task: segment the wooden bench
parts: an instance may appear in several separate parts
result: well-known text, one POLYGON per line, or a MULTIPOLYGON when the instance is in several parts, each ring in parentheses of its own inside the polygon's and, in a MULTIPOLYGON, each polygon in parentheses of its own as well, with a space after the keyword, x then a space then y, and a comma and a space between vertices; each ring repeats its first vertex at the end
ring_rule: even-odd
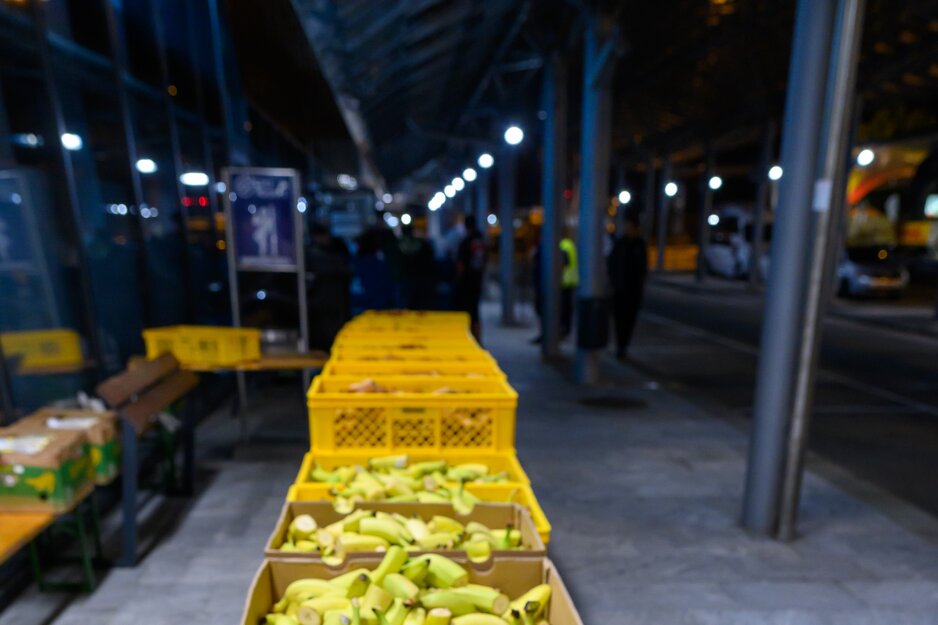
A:
MULTIPOLYGON (((140 464, 140 438, 156 428, 160 414, 177 401, 185 397, 199 382, 194 373, 180 369, 179 362, 169 353, 156 359, 142 362, 102 382, 96 389, 97 394, 109 407, 117 412, 121 420, 122 472, 122 551, 117 566, 134 566, 137 561, 137 518, 140 464)), ((183 489, 188 493, 192 493, 194 480, 194 434, 198 417, 187 401, 180 415, 180 428, 183 456, 182 477, 183 489)))
POLYGON ((0 512, 0 565, 11 558, 22 549, 28 546, 33 575, 40 591, 55 590, 92 592, 96 584, 91 547, 88 543, 88 532, 85 525, 85 507, 90 512, 92 537, 96 555, 100 559, 102 555, 99 526, 96 506, 89 490, 83 497, 75 502, 70 509, 59 513, 25 512, 0 512), (50 582, 45 580, 42 569, 39 549, 37 543, 41 535, 53 526, 57 529, 63 530, 78 541, 79 551, 77 561, 81 566, 83 579, 80 583, 57 581, 50 582))

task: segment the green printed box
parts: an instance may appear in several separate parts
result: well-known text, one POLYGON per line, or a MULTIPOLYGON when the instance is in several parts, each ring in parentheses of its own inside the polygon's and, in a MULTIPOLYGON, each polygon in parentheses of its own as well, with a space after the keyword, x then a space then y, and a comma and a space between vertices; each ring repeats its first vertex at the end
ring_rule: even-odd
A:
POLYGON ((34 512, 50 512, 57 513, 67 511, 93 488, 93 469, 88 451, 88 439, 83 431, 53 431, 33 428, 27 424, 18 424, 7 428, 0 428, 0 509, 34 512))
POLYGON ((108 411, 102 412, 78 409, 43 408, 23 418, 15 425, 55 431, 83 431, 88 439, 88 451, 94 470, 94 479, 96 484, 108 484, 119 474, 121 460, 120 453, 119 423, 116 413, 108 411))

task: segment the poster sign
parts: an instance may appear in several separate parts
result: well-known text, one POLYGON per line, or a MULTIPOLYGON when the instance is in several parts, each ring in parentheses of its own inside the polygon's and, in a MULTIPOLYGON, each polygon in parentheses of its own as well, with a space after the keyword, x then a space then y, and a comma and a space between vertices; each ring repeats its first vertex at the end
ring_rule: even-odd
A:
POLYGON ((296 271, 297 265, 299 227, 296 208, 298 193, 296 172, 289 170, 251 169, 231 169, 229 173, 229 214, 231 228, 230 232, 236 264, 239 270, 280 271, 296 271))

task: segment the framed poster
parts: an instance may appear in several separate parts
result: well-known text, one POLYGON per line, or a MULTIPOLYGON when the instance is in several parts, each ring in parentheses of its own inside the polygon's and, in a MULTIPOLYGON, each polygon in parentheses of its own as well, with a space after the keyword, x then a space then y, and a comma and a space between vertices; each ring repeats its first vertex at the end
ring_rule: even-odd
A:
POLYGON ((226 171, 226 186, 228 190, 226 205, 226 220, 229 243, 238 271, 297 272, 302 246, 302 228, 301 215, 296 209, 299 192, 299 180, 296 170, 264 168, 231 168, 226 171))

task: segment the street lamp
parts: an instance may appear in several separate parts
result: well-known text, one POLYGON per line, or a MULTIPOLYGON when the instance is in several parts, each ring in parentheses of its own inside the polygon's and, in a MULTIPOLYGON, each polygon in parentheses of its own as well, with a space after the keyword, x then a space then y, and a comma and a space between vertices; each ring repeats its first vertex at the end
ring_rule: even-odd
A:
POLYGON ((714 191, 719 189, 722 187, 723 181, 721 177, 714 175, 709 179, 708 184, 709 188, 714 191))
POLYGON ((477 174, 476 170, 470 167, 465 169, 462 174, 462 178, 467 182, 472 182, 477 179, 477 174))
POLYGON ((631 200, 631 193, 627 190, 621 190, 618 195, 618 200, 621 205, 627 205, 631 200))
POLYGON ((504 137, 505 142, 513 146, 520 144, 524 138, 524 133, 522 129, 516 125, 512 125, 505 130, 504 137))
POLYGON ((478 157, 477 162, 480 167, 484 169, 490 169, 494 164, 494 158, 491 154, 487 153, 483 153, 478 157))
POLYGON ((669 197, 674 197, 678 192, 678 185, 673 181, 667 183, 664 188, 665 194, 669 197))

